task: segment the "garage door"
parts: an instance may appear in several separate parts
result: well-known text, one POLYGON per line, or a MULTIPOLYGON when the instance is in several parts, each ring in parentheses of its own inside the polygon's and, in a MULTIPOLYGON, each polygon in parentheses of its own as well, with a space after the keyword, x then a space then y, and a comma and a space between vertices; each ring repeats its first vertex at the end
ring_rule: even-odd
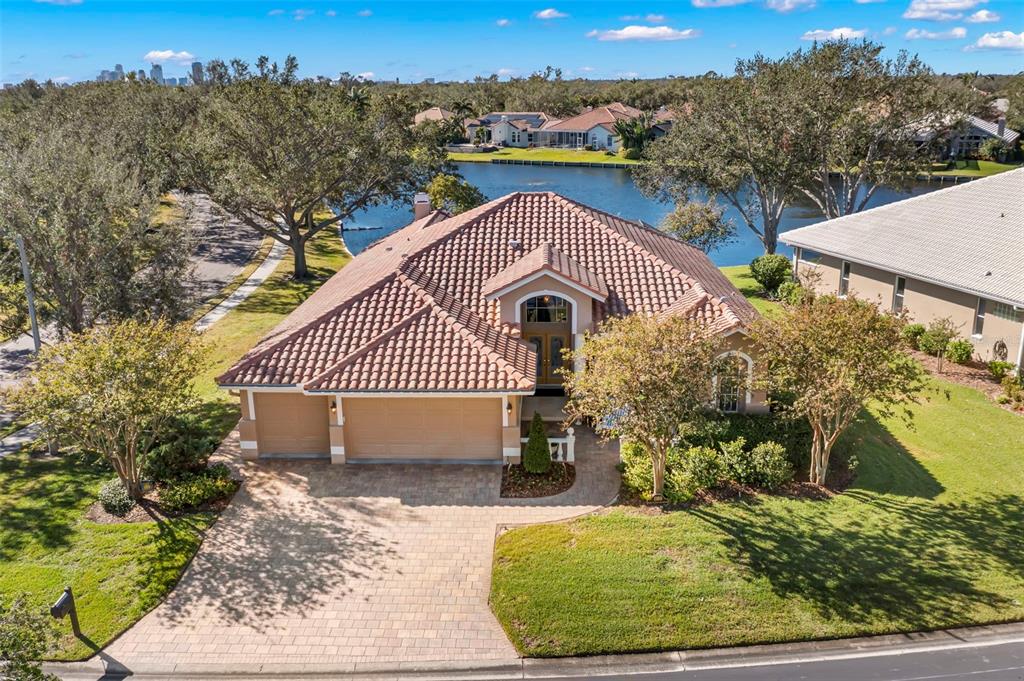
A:
POLYGON ((261 454, 285 454, 298 455, 321 454, 330 456, 329 416, 326 397, 284 393, 257 393, 255 399, 257 435, 261 454))
POLYGON ((347 459, 410 459, 501 460, 501 400, 496 398, 347 398, 343 401, 346 455, 347 459))

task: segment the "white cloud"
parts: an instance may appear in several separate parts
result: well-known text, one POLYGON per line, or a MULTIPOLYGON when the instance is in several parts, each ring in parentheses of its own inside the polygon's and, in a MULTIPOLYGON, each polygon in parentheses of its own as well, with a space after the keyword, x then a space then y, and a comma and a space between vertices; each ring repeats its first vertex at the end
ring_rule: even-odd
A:
POLYGON ((917 40, 921 39, 930 40, 939 40, 962 39, 966 36, 967 32, 965 28, 961 27, 955 27, 948 31, 940 32, 934 32, 916 28, 908 30, 904 37, 908 40, 917 40))
POLYGON ((176 52, 172 50, 151 50, 144 55, 143 61, 150 63, 172 63, 184 65, 188 64, 195 60, 195 56, 191 53, 187 51, 182 51, 176 52))
POLYGON ((619 29, 599 31, 593 30, 587 33, 587 37, 596 38, 600 41, 673 41, 690 39, 699 37, 702 33, 698 30, 692 29, 677 30, 668 26, 645 26, 633 25, 619 29))
POLYGON ((357 12, 357 16, 364 17, 369 17, 373 14, 372 10, 368 9, 364 9, 357 12))
POLYGON ((510 25, 510 20, 506 18, 502 18, 500 19, 499 19, 495 22, 497 26, 502 27, 506 27, 510 25))
POLYGON ((285 13, 285 9, 273 9, 268 12, 268 16, 277 16, 281 15, 285 13))
POLYGON ((61 76, 51 79, 56 83, 61 84, 68 83, 72 80, 69 76, 61 76))
POLYGON ((83 0, 34 0, 35 2, 43 4, 50 4, 62 6, 69 6, 82 4, 83 0))
POLYGON ((579 67, 578 71, 585 73, 591 73, 595 71, 595 68, 591 66, 581 66, 583 67, 579 67))
POLYGON ((509 68, 501 68, 496 71, 496 75, 500 77, 512 76, 519 72, 515 69, 509 68))
POLYGON ((991 23, 1001 21, 1001 16, 997 13, 986 9, 982 9, 967 17, 966 21, 970 23, 991 23))
POLYGON ((745 4, 751 0, 691 0, 693 6, 699 8, 711 8, 733 6, 743 4, 745 4))
POLYGON ((765 5, 768 8, 781 13, 787 13, 801 8, 808 9, 812 8, 816 6, 816 0, 766 0, 765 5))
POLYGON ((801 40, 810 41, 819 41, 862 38, 867 34, 867 29, 854 29, 850 27, 838 27, 830 30, 822 29, 809 30, 801 36, 801 40))
POLYGON ((367 71, 356 74, 357 79, 366 81, 369 80, 373 80, 375 76, 375 73, 371 71, 367 71))
POLYGON ((292 12, 295 21, 301 21, 315 13, 315 11, 310 9, 297 9, 292 12))
POLYGON ((629 22, 632 21, 643 21, 656 24, 665 23, 667 19, 666 15, 660 14, 651 13, 644 15, 629 15, 620 17, 620 20, 629 22))
POLYGON ((969 10, 980 4, 985 4, 988 0, 912 0, 907 9, 902 16, 907 19, 918 19, 940 21, 956 20, 963 17, 963 10, 969 10))
POLYGON ((325 10, 325 15, 329 17, 335 17, 337 14, 336 10, 330 9, 326 11, 325 10))
POLYGON ((965 48, 965 51, 971 51, 992 49, 1011 50, 1024 50, 1024 30, 1020 33, 1015 33, 1009 30, 1005 31, 987 33, 982 36, 972 45, 965 48))
POLYGON ((534 17, 545 20, 564 18, 568 17, 569 15, 554 8, 547 8, 534 13, 534 17))
POLYGON ((887 36, 892 35, 896 33, 898 29, 894 26, 887 26, 882 32, 882 34, 887 36))

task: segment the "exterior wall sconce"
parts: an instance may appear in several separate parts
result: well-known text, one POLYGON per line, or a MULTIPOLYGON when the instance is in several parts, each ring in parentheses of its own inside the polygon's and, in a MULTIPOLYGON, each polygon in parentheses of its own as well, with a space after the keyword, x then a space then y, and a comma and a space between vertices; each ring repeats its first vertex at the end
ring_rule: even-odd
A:
POLYGON ((506 413, 510 416, 511 416, 513 409, 512 401, 511 400, 507 400, 506 405, 506 413))
POLYGON ((337 403, 336 399, 332 399, 330 403, 330 411, 333 415, 337 413, 337 403))

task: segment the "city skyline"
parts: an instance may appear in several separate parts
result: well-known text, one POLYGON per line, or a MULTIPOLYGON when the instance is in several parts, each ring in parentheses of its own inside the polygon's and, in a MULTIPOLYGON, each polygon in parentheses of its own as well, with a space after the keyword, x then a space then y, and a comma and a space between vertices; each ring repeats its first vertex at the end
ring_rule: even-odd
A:
POLYGON ((776 57, 817 40, 836 37, 865 38, 883 43, 891 57, 901 48, 917 53, 938 72, 1014 73, 1024 68, 1024 4, 1011 0, 689 0, 685 2, 615 3, 542 2, 487 5, 471 3, 345 2, 129 2, 109 0, 7 0, 2 11, 0 80, 13 83, 28 78, 66 82, 91 80, 115 63, 132 72, 160 64, 168 78, 190 78, 192 62, 238 58, 253 62, 261 53, 281 62, 288 53, 298 57, 301 76, 336 76, 343 71, 377 80, 465 80, 496 73, 502 79, 528 75, 549 65, 561 68, 567 77, 606 78, 647 78, 731 71, 735 60, 759 52, 776 57))

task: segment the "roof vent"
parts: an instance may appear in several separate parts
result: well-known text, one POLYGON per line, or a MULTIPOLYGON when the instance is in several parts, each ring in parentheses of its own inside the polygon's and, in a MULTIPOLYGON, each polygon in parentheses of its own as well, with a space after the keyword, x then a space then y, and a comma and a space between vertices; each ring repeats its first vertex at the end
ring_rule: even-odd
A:
POLYGON ((519 250, 522 248, 522 244, 519 239, 514 238, 510 238, 508 243, 510 248, 514 250, 519 250))

